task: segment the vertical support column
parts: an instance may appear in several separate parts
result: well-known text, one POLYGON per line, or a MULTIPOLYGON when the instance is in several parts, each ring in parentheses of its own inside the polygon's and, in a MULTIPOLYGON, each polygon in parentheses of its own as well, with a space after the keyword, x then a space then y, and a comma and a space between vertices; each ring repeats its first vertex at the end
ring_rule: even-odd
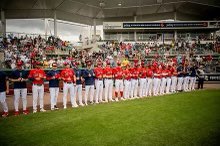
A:
POLYGON ((2 31, 1 29, 2 33, 2 36, 5 37, 6 37, 6 24, 5 13, 2 9, 1 12, 1 19, 2 31))
POLYGON ((94 31, 93 34, 93 39, 96 43, 96 19, 94 17, 93 22, 94 31))
POLYGON ((44 23, 45 27, 45 39, 47 39, 47 35, 48 27, 48 21, 45 17, 44 23))
MULTIPOLYGON (((135 29, 134 34, 134 39, 136 43, 137 40, 137 33, 135 29)), ((137 16, 134 16, 134 22, 136 22, 137 16)))
MULTIPOLYGON (((175 30, 174 33, 174 39, 176 43, 177 40, 177 30, 175 30)), ((175 10, 174 15, 174 20, 176 23, 177 17, 177 12, 175 10)))
POLYGON ((54 12, 54 37, 57 37, 57 22, 56 9, 54 12))

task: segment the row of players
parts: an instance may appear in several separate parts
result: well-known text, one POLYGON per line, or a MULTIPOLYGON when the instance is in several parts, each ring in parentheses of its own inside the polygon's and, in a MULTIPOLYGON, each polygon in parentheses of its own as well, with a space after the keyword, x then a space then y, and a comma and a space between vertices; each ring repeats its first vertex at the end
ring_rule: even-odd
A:
POLYGON ((49 88, 51 100, 51 110, 59 109, 56 107, 59 90, 59 83, 61 79, 63 82, 63 106, 65 110, 67 107, 67 95, 69 90, 72 107, 84 106, 88 104, 87 100, 89 95, 89 101, 91 104, 96 103, 108 102, 122 100, 138 98, 142 98, 146 96, 154 96, 173 93, 180 91, 188 91, 195 90, 196 74, 195 66, 187 66, 180 64, 177 67, 175 63, 171 65, 160 64, 156 62, 152 65, 147 65, 142 60, 140 66, 137 62, 131 65, 121 66, 121 61, 117 61, 117 67, 112 68, 109 61, 106 62, 106 67, 103 67, 103 63, 100 59, 97 63, 97 67, 92 68, 92 62, 88 60, 86 69, 79 69, 77 62, 74 69, 70 68, 70 64, 67 62, 64 63, 65 67, 62 71, 57 70, 57 64, 53 62, 52 69, 46 74, 41 68, 41 62, 36 62, 35 68, 28 72, 22 69, 23 62, 17 62, 17 69, 12 71, 11 75, 7 76, 4 72, 0 71, 0 100, 4 111, 2 115, 5 118, 8 114, 8 108, 5 100, 9 87, 9 81, 14 83, 14 103, 15 111, 14 115, 19 115, 19 99, 21 96, 23 103, 23 114, 28 114, 27 108, 27 88, 26 83, 29 79, 32 83, 33 107, 33 113, 37 113, 37 102, 39 97, 40 103, 40 111, 45 112, 43 100, 44 96, 44 81, 49 80, 49 88), (82 87, 83 81, 85 85, 84 104, 82 98, 82 87), (113 81, 115 81, 115 96, 113 100, 113 81), (77 105, 76 96, 78 97, 78 103, 77 105), (94 94, 95 87, 97 92, 94 94), (103 88, 104 92, 104 101, 103 98, 103 88))

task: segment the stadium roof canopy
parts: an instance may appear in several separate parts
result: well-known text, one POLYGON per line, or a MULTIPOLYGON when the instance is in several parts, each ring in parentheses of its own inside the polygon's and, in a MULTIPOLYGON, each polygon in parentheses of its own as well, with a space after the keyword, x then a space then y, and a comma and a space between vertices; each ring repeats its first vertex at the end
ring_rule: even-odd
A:
POLYGON ((56 15, 57 19, 74 22, 91 25, 93 24, 93 20, 96 19, 96 25, 102 24, 103 21, 133 21, 135 15, 137 21, 152 21, 170 19, 174 19, 174 15, 176 15, 177 20, 216 20, 220 18, 220 0, 1 0, 0 4, 0 8, 5 11, 5 18, 8 19, 48 18, 54 18, 54 12, 56 9, 56 15))

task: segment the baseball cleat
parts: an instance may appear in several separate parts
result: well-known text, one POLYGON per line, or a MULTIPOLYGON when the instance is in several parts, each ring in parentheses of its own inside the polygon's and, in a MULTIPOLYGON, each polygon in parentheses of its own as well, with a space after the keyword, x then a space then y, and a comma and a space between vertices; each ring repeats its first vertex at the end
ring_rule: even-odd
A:
POLYGON ((60 109, 55 105, 54 108, 56 110, 60 109))
POLYGON ((37 113, 37 110, 33 110, 33 113, 37 113))
POLYGON ((42 108, 41 107, 40 112, 46 112, 46 110, 42 108))
POLYGON ((23 110, 23 114, 25 115, 29 114, 28 110, 23 110))
POLYGON ((8 112, 3 112, 2 117, 7 117, 8 116, 8 112))
POLYGON ((15 111, 14 114, 14 116, 18 116, 19 115, 19 111, 15 111))

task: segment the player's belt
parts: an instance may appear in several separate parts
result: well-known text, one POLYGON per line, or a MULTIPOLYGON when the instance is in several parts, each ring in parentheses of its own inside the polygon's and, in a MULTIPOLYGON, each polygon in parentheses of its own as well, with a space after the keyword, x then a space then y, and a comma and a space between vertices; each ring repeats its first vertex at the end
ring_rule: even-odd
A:
POLYGON ((37 86, 42 86, 44 84, 33 84, 37 86))
POLYGON ((97 80, 104 80, 101 78, 97 78, 97 80))
POLYGON ((63 82, 67 84, 72 84, 74 82, 63 82))
POLYGON ((105 79, 109 79, 109 80, 113 78, 107 78, 105 79))

